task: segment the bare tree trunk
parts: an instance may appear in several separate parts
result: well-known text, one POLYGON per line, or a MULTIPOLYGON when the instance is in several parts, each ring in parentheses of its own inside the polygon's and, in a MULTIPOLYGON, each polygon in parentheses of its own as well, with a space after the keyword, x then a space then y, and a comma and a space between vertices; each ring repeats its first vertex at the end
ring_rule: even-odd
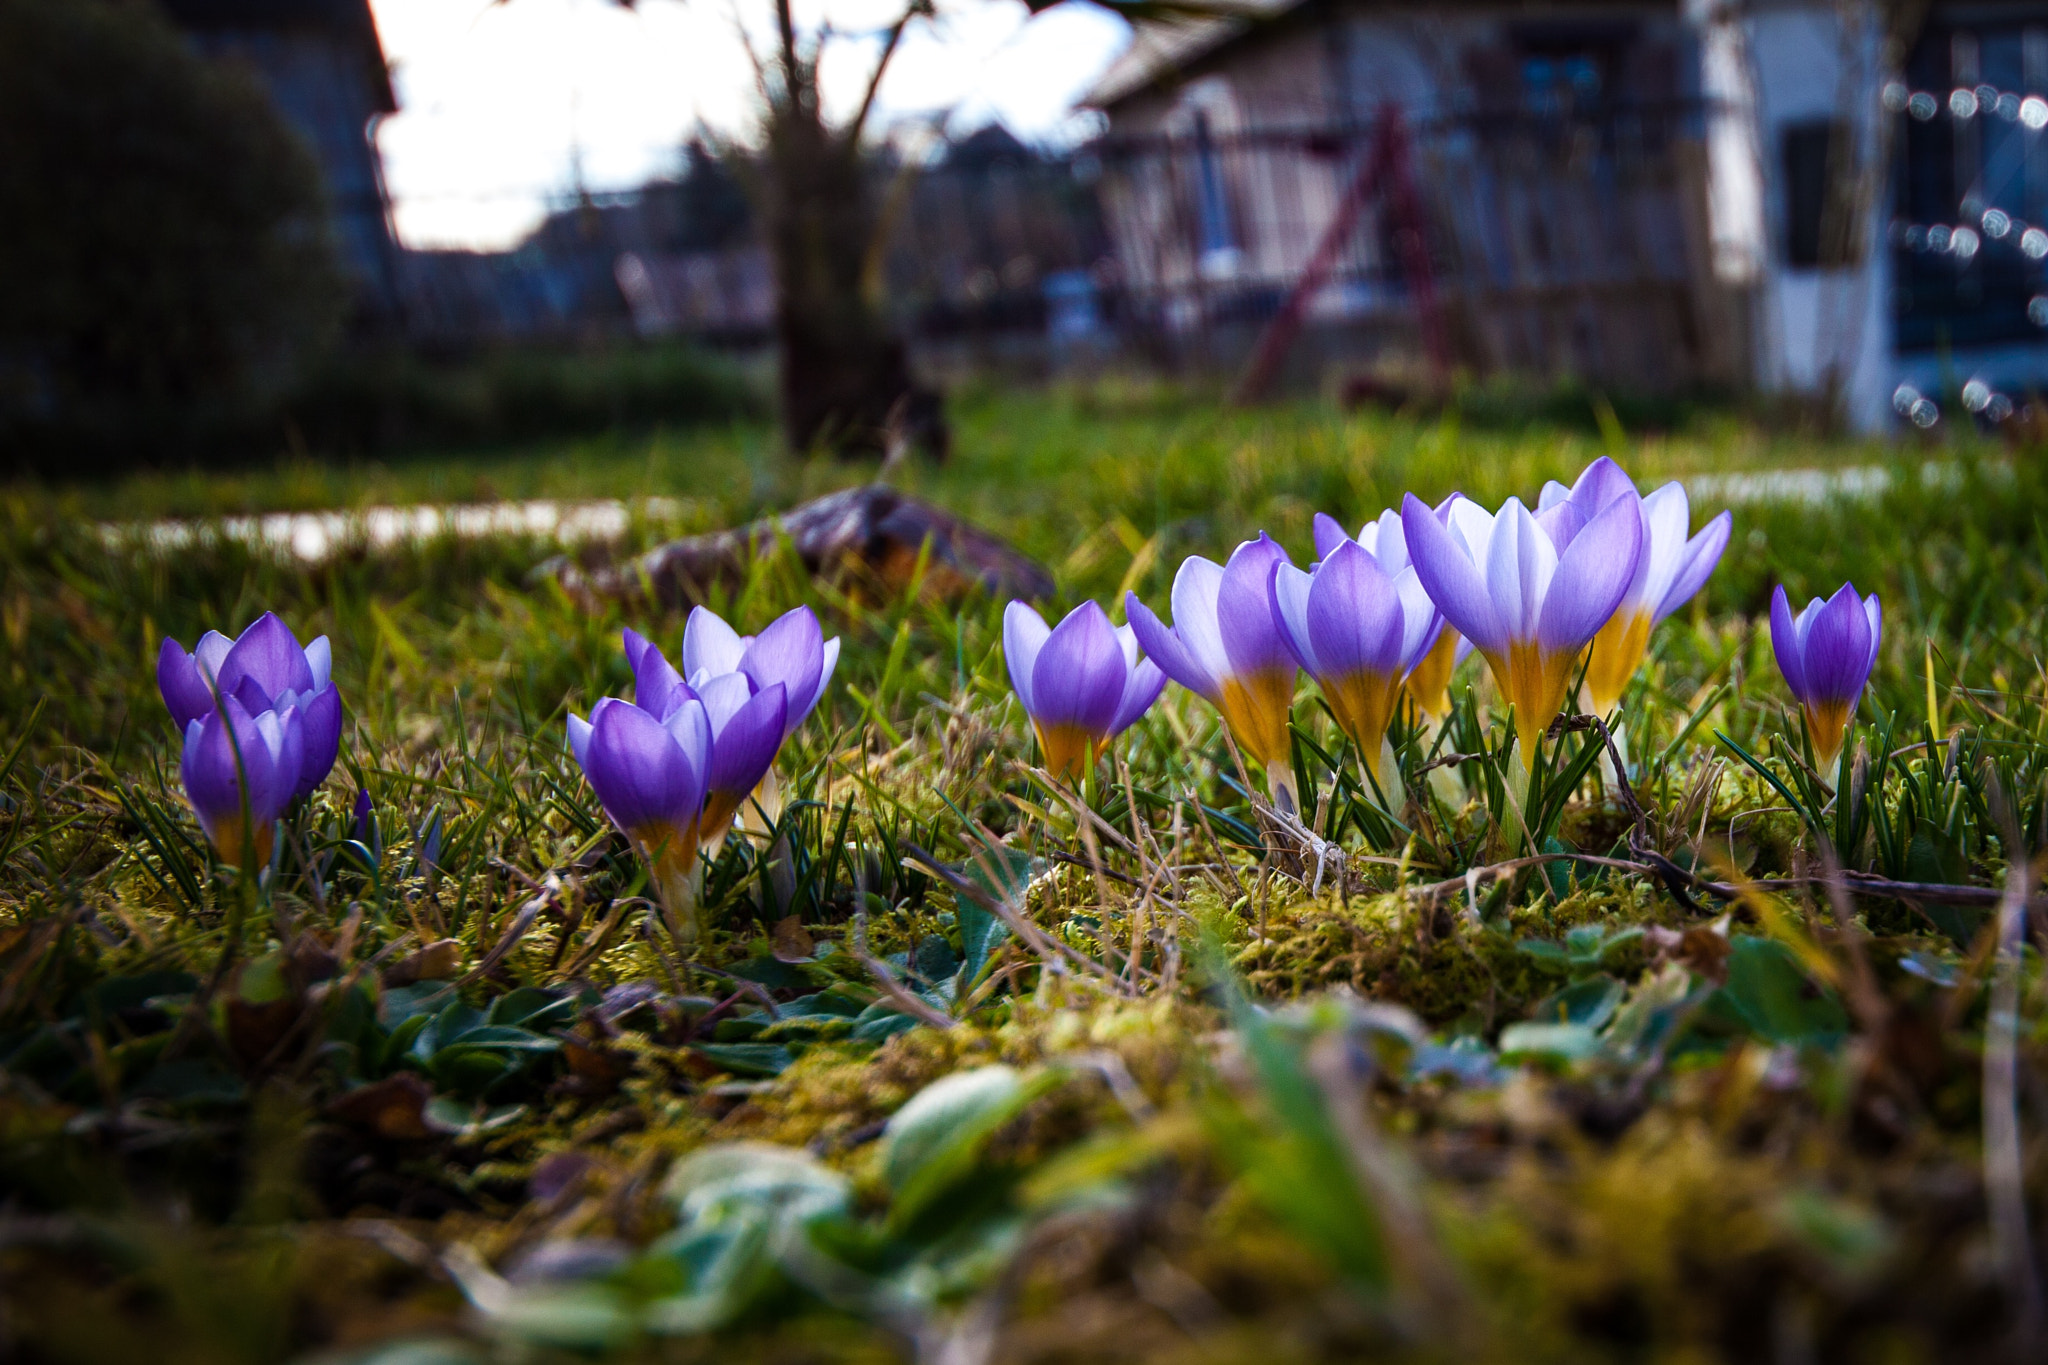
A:
POLYGON ((825 448, 844 456, 880 454, 887 448, 892 417, 900 426, 906 412, 931 408, 930 396, 915 393, 905 345, 885 313, 871 269, 884 228, 881 197, 862 150, 862 134, 878 85, 906 25, 927 8, 914 2, 895 24, 873 72, 860 110, 847 126, 836 130, 826 123, 817 86, 816 54, 801 50, 787 0, 776 0, 780 47, 773 81, 763 81, 769 104, 764 190, 765 227, 777 275, 776 329, 781 362, 780 393, 786 440, 799 454, 825 448))
POLYGON ((906 346, 869 292, 866 265, 880 224, 875 192, 857 142, 827 128, 804 101, 780 104, 773 112, 768 161, 767 231, 777 274, 777 335, 781 361, 780 394, 786 440, 799 453, 822 448, 844 455, 881 454, 892 408, 912 389, 906 346))

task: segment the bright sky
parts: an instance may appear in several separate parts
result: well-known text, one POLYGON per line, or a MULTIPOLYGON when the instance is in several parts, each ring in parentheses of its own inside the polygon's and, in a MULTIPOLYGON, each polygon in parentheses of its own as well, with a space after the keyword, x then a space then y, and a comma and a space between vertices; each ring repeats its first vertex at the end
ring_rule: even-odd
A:
MULTIPOLYGON (((643 0, 633 12, 596 0, 371 0, 402 109, 382 124, 378 136, 400 236, 408 245, 494 248, 512 244, 540 220, 553 196, 573 186, 579 148, 584 182, 595 190, 630 188, 674 166, 678 147, 697 127, 744 135, 755 101, 753 70, 737 34, 743 23, 762 50, 772 11, 766 0, 643 0)), ((905 39, 882 86, 877 108, 885 123, 953 110, 951 129, 962 132, 998 118, 1026 140, 1071 141, 1086 125, 1073 103, 1128 40, 1124 22, 1093 6, 1069 3, 1032 18, 1021 0, 939 0, 937 22, 921 21, 905 39)), ((822 74, 829 106, 845 111, 856 105, 883 27, 898 11, 897 0, 798 0, 797 14, 813 30, 825 18, 846 37, 829 46, 822 74)))

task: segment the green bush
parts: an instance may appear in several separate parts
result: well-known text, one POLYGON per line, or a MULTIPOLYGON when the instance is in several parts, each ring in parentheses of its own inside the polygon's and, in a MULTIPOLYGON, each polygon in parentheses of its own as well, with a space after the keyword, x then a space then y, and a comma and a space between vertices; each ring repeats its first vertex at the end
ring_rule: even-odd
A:
POLYGON ((504 349, 462 359, 434 360, 400 348, 342 356, 316 374, 286 405, 287 428, 271 441, 266 454, 288 441, 325 456, 503 444, 613 430, 640 430, 665 425, 682 426, 763 414, 766 406, 763 392, 736 364, 688 346, 665 344, 567 353, 534 348, 504 349))
POLYGON ((320 179, 311 155, 280 121, 260 85, 238 67, 202 61, 153 6, 118 0, 0 0, 0 213, 8 243, 0 255, 0 446, 14 463, 57 456, 72 470, 108 461, 140 440, 158 446, 186 439, 274 399, 333 337, 345 296, 326 233, 320 179))

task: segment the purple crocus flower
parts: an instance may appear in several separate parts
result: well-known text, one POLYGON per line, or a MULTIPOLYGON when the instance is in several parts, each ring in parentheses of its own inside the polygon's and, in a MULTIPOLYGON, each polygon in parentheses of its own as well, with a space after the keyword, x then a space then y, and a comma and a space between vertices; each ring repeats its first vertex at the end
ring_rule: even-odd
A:
POLYGON ((1296 661, 1275 620, 1269 586, 1275 566, 1289 562, 1284 549, 1263 534, 1238 546, 1225 566, 1198 556, 1186 559, 1177 573, 1171 595, 1175 626, 1168 628, 1133 592, 1126 595, 1127 617, 1145 654, 1170 678, 1205 698, 1222 713, 1240 748, 1264 767, 1277 806, 1291 812, 1299 809, 1292 768, 1289 723, 1296 678, 1296 661))
MULTIPOLYGON (((741 636, 718 615, 701 606, 693 609, 685 625, 679 679, 700 693, 716 678, 737 675, 744 679, 752 697, 780 684, 785 698, 781 739, 788 739, 822 699, 841 651, 839 639, 824 640, 819 620, 809 606, 792 609, 754 636, 741 636)), ((782 806, 779 779, 769 754, 769 763, 751 791, 743 795, 737 806, 748 827, 766 833, 780 817, 782 806)))
POLYGON ((269 862, 275 824, 295 797, 303 766, 303 727, 301 714, 293 707, 252 712, 235 694, 226 695, 202 717, 187 723, 180 771, 187 798, 221 860, 230 864, 269 862))
POLYGON ((331 646, 324 635, 302 648, 292 632, 274 612, 265 612, 233 641, 216 631, 208 631, 190 653, 169 637, 160 646, 157 674, 162 697, 181 731, 214 710, 216 696, 235 696, 252 716, 268 710, 298 709, 302 731, 302 767, 294 782, 293 800, 308 795, 327 777, 337 757, 342 724, 341 698, 330 682, 331 646))
POLYGON ((1384 794, 1392 791, 1392 775, 1381 762, 1385 733, 1405 677, 1430 653, 1443 622, 1411 566, 1389 575, 1380 560, 1358 542, 1345 538, 1309 573, 1283 562, 1274 564, 1270 584, 1271 606, 1285 644, 1322 690, 1341 729, 1353 740, 1384 794))
POLYGON ((1407 548, 1422 584, 1447 620, 1485 656, 1502 695, 1513 706, 1522 764, 1530 767, 1538 738, 1564 706, 1576 661, 1618 607, 1635 575, 1644 540, 1639 508, 1625 501, 1613 501, 1589 520, 1569 503, 1535 515, 1514 497, 1494 516, 1466 498, 1453 501, 1446 523, 1411 493, 1404 501, 1402 518, 1407 548))
MULTIPOLYGON (((1471 651, 1471 643, 1450 626, 1443 625, 1427 653, 1410 667, 1404 684, 1407 693, 1426 718, 1440 724, 1450 713, 1449 685, 1456 667, 1471 651)), ((1389 508, 1361 528, 1355 541, 1376 559, 1386 574, 1397 578, 1412 566, 1399 513, 1389 508)), ((1314 536, 1319 558, 1327 560, 1341 544, 1352 539, 1334 518, 1319 512, 1314 519, 1314 536)), ((1434 509, 1439 521, 1448 521, 1452 504, 1463 497, 1454 492, 1434 509)))
POLYGON ((1690 509, 1685 487, 1673 481, 1642 497, 1627 474, 1611 459, 1603 456, 1588 466, 1569 490, 1554 480, 1546 485, 1538 502, 1542 513, 1568 503, 1588 522, 1611 502, 1626 501, 1639 505, 1644 535, 1643 552, 1621 604, 1593 640, 1584 684, 1595 712, 1609 714, 1643 661, 1652 629, 1697 593, 1719 562, 1732 532, 1732 512, 1725 510, 1689 539, 1690 509))
POLYGON ((1848 727, 1875 662, 1882 638, 1881 606, 1876 594, 1859 599, 1853 584, 1845 583, 1826 602, 1816 597, 1794 619, 1782 584, 1774 592, 1771 610, 1771 632, 1777 662, 1793 696, 1800 703, 1818 767, 1825 773, 1835 763, 1843 748, 1848 727))
POLYGON ((663 721, 638 705, 606 697, 595 705, 587 722, 571 714, 568 727, 570 745, 606 813, 648 865, 675 936, 681 944, 694 942, 697 932, 700 826, 712 756, 711 729, 704 705, 693 698, 681 704, 663 721))
POLYGON ((1034 727, 1047 769, 1060 778, 1077 781, 1091 773, 1103 747, 1147 712, 1165 685, 1166 676, 1150 659, 1140 660, 1136 634, 1130 626, 1115 628, 1100 605, 1090 600, 1075 609, 1055 628, 1049 628, 1038 612, 1020 600, 1010 602, 1004 616, 1003 654, 1015 691, 1034 727))

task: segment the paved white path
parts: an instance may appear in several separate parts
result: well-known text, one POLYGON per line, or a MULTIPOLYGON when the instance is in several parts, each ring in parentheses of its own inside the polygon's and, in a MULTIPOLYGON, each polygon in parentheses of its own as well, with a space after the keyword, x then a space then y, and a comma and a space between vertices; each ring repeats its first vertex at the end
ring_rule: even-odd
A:
POLYGON ((179 549, 214 536, 242 542, 310 562, 323 561, 341 548, 360 545, 374 550, 446 537, 477 539, 504 536, 534 536, 565 544, 620 536, 636 517, 659 520, 679 517, 684 504, 673 498, 645 498, 630 503, 616 499, 562 501, 545 499, 478 504, 375 506, 352 510, 281 512, 210 519, 167 519, 142 523, 102 523, 100 533, 111 546, 138 543, 161 549, 179 549))
MULTIPOLYGON (((1839 499, 1857 500, 1879 497, 1890 487, 1894 472, 1887 466, 1867 465, 1827 470, 1815 469, 1756 470, 1693 476, 1683 480, 1695 508, 1709 501, 1719 503, 1793 502, 1815 505, 1839 499)), ((1931 488, 1959 487, 1963 477, 1961 468, 1953 461, 1927 460, 1921 468, 1922 477, 1931 488)), ((1987 463, 1987 473, 2010 474, 2009 466, 2001 462, 1987 463)))

